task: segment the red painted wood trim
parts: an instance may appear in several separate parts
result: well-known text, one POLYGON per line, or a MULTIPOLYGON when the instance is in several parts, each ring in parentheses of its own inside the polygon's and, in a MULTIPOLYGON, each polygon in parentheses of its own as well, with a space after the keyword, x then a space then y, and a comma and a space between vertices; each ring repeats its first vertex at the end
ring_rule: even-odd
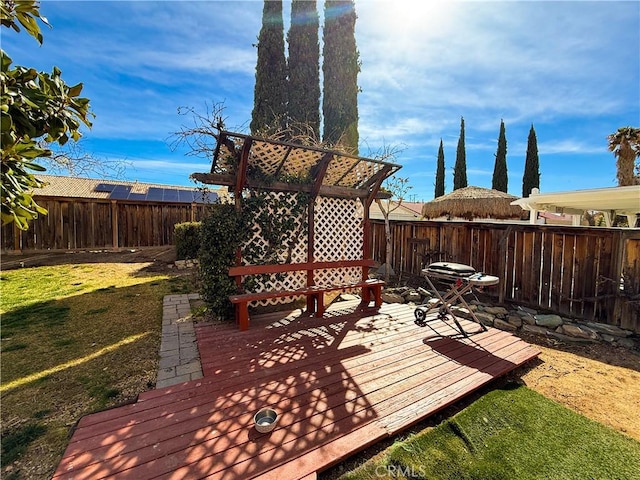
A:
POLYGON ((363 260, 344 260, 320 262, 308 262, 302 263, 280 264, 251 265, 231 267, 229 270, 229 276, 237 276, 263 274, 279 273, 304 270, 312 270, 349 267, 373 267, 377 263, 372 259, 365 259, 363 260))
POLYGON ((367 289, 369 293, 374 292, 381 289, 385 282, 381 280, 367 280, 369 281, 351 283, 338 285, 322 286, 315 286, 294 290, 278 290, 239 294, 229 296, 229 300, 233 303, 242 305, 247 302, 262 300, 273 298, 297 296, 307 295, 314 296, 318 296, 324 292, 347 289, 354 288, 360 288, 367 289))

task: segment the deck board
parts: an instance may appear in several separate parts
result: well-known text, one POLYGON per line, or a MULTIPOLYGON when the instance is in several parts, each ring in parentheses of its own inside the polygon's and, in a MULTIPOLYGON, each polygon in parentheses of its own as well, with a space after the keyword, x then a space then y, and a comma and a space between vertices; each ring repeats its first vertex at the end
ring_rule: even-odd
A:
MULTIPOLYGON (((377 314, 357 311, 352 301, 332 305, 322 319, 304 315, 301 311, 269 314, 252 318, 250 329, 241 333, 233 324, 197 324, 196 331, 204 378, 143 393, 136 403, 86 416, 78 424, 53 479, 250 478, 272 479, 308 478, 376 442, 409 427, 537 356, 541 352, 512 334, 492 328, 467 338, 457 338, 455 329, 440 320, 431 321, 429 329, 415 326, 412 306, 384 304, 377 314), (280 413, 277 428, 269 434, 260 434, 252 428, 252 414, 266 404, 280 413)), ((477 324, 463 319, 462 324, 470 330, 477 329, 477 324)))

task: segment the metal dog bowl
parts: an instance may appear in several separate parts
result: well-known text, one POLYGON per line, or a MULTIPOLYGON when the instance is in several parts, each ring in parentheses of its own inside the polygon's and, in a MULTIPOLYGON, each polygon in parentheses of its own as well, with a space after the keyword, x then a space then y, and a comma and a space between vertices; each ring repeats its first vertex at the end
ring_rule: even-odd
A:
POLYGON ((277 421, 278 415, 273 409, 265 408, 258 411, 254 416, 254 424, 257 431, 261 433, 265 433, 269 432, 274 429, 277 421))

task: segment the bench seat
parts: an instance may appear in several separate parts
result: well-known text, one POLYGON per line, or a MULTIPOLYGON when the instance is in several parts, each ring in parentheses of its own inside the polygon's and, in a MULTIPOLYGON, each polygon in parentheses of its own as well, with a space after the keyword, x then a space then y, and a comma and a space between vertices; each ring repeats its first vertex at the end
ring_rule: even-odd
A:
POLYGON ((325 312, 324 297, 325 292, 353 289, 362 289, 363 306, 368 306, 371 301, 375 301, 375 307, 378 308, 382 305, 381 293, 385 282, 381 280, 372 279, 364 281, 334 285, 321 286, 315 285, 293 290, 279 290, 265 291, 253 293, 242 293, 229 296, 229 300, 236 305, 236 322, 241 330, 247 330, 249 325, 248 302, 257 301, 275 298, 282 298, 302 296, 306 296, 307 300, 307 313, 312 313, 317 317, 321 317, 325 312))

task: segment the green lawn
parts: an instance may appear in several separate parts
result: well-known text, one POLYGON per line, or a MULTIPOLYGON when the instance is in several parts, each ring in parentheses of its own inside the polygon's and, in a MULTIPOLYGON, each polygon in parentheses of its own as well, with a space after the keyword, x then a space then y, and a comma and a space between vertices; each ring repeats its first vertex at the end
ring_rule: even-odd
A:
POLYGON ((194 292, 190 279, 146 272, 147 264, 88 264, 49 266, 3 271, 1 275, 0 328, 2 367, 0 391, 2 430, 2 479, 49 478, 66 447, 69 430, 83 415, 133 399, 139 392, 153 388, 156 379, 162 314, 162 300, 165 294, 194 292))
POLYGON ((436 427, 394 444, 378 459, 367 463, 355 470, 342 476, 340 480, 391 479, 458 480, 517 480, 521 479, 574 480, 635 480, 640 479, 640 442, 586 418, 550 400, 526 387, 522 386, 491 391, 456 415, 436 427))

